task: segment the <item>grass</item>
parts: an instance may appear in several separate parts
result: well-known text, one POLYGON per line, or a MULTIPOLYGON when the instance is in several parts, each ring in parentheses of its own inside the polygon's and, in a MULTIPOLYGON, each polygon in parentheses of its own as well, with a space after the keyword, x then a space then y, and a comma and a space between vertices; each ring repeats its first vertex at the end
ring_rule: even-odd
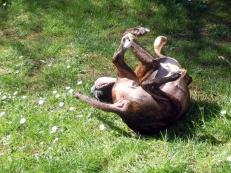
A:
MULTIPOLYGON (((0 4, 0 117, 0 172, 151 172, 231 172, 231 162, 227 160, 231 155, 231 79, 230 56, 231 52, 229 3, 224 1, 161 1, 122 0, 116 1, 93 1, 89 0, 47 1, 3 0, 0 4), (116 75, 111 62, 111 58, 120 41, 120 33, 127 28, 139 25, 148 26, 152 31, 148 36, 140 40, 145 47, 152 52, 152 44, 154 37, 160 34, 167 36, 169 40, 166 51, 169 56, 176 57, 194 79, 190 87, 192 103, 188 114, 169 128, 153 136, 146 137, 135 134, 114 114, 105 113, 94 109, 72 97, 72 89, 90 93, 90 87, 99 76, 116 75), (44 100, 43 104, 39 105, 39 100, 44 100), (63 106, 59 106, 60 102, 64 102, 63 106)), ((134 66, 137 62, 128 51, 127 59, 134 66)))

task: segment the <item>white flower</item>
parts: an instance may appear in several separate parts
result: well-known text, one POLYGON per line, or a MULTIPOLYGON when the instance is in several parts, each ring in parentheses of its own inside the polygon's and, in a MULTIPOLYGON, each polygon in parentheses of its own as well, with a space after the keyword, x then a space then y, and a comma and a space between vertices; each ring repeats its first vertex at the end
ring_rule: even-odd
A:
POLYGON ((71 68, 71 66, 69 65, 67 65, 67 69, 71 68))
POLYGON ((13 94, 15 97, 18 93, 18 91, 15 91, 13 94))
POLYGON ((57 132, 58 128, 57 126, 53 126, 50 131, 51 135, 52 134, 56 132, 57 132))
POLYGON ((71 88, 72 87, 68 86, 64 89, 68 90, 71 89, 71 88))
MULTIPOLYGON (((48 147, 47 151, 52 151, 54 149, 52 147, 48 147)), ((52 159, 52 155, 49 155, 48 158, 51 159, 52 159)))
POLYGON ((57 94, 57 91, 55 90, 51 93, 56 94, 57 94))
POLYGON ((55 98, 59 98, 60 96, 60 94, 56 94, 55 97, 55 98))
POLYGON ((79 118, 83 117, 82 113, 81 115, 76 116, 79 118))
POLYGON ((3 2, 3 6, 6 6, 7 5, 6 1, 4 4, 3 2))
POLYGON ((74 90, 72 89, 71 88, 68 92, 71 96, 74 90))
POLYGON ((77 85, 81 85, 82 84, 82 80, 78 80, 77 83, 77 85))
POLYGON ((75 107, 70 107, 69 110, 71 111, 75 111, 75 107))
POLYGON ((25 99, 28 97, 26 96, 25 95, 20 98, 25 99))
POLYGON ((56 137, 53 141, 53 143, 55 143, 60 139, 56 137))
POLYGON ((45 63, 47 62, 44 60, 39 60, 40 62, 45 63))
POLYGON ((231 156, 228 156, 227 159, 227 161, 231 162, 231 156))
POLYGON ((63 107, 64 106, 64 102, 60 102, 59 105, 59 107, 63 107))
POLYGON ((20 120, 20 123, 21 125, 25 123, 26 122, 26 118, 22 117, 20 120))
POLYGON ((39 105, 43 105, 45 101, 44 98, 40 98, 38 102, 39 105))
POLYGON ((33 155, 36 159, 40 159, 39 158, 40 155, 37 153, 33 154, 33 155))
POLYGON ((52 65, 52 63, 50 63, 46 66, 51 67, 52 65))
POLYGON ((102 131, 106 129, 106 127, 102 124, 100 124, 99 129, 102 131))
POLYGON ((23 57, 24 56, 19 56, 19 59, 22 59, 23 57))
POLYGON ((4 100, 7 98, 6 94, 5 96, 4 94, 1 99, 4 100))
POLYGON ((4 144, 2 145, 6 145, 10 144, 11 136, 12 135, 8 135, 6 136, 1 139, 1 142, 4 144))
POLYGON ((2 117, 6 114, 3 110, 3 112, 0 112, 0 117, 2 117))
POLYGON ((219 113, 221 113, 221 115, 226 115, 227 111, 225 110, 223 110, 219 113))
POLYGON ((17 70, 16 69, 15 74, 18 74, 19 72, 19 70, 17 70))

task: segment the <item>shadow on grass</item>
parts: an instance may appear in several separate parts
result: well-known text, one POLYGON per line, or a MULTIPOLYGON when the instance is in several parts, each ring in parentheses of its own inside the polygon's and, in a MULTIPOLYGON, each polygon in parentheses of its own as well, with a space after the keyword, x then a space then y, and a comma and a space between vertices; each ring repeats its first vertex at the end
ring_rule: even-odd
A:
POLYGON ((216 103, 214 102, 202 101, 198 101, 192 100, 191 102, 191 106, 188 113, 181 119, 176 122, 166 129, 153 136, 144 136, 144 139, 150 139, 154 138, 157 139, 161 139, 166 138, 169 142, 173 141, 177 139, 180 139, 184 141, 188 141, 190 139, 200 142, 206 142, 215 145, 220 144, 224 142, 219 140, 211 134, 206 133, 197 134, 195 130, 199 130, 203 132, 203 128, 205 128, 205 124, 210 121, 217 116, 218 116, 221 110, 220 106, 216 103))
POLYGON ((108 120, 105 118, 101 116, 100 116, 95 117, 100 121, 107 125, 108 127, 115 131, 120 135, 127 137, 132 137, 132 135, 128 132, 119 127, 115 125, 114 124, 112 121, 108 120))
MULTIPOLYGON (((212 134, 208 134, 204 133, 200 135, 196 134, 196 129, 200 128, 198 129, 204 128, 206 122, 208 122, 214 118, 219 115, 221 109, 219 105, 217 103, 205 101, 198 101, 192 100, 191 106, 188 113, 181 119, 176 122, 166 129, 162 131, 161 131, 157 134, 150 136, 142 136, 141 138, 145 140, 149 140, 154 138, 157 139, 163 139, 163 137, 166 137, 168 141, 174 141, 175 139, 179 139, 179 138, 184 141, 191 139, 202 142, 207 142, 216 145, 224 142, 215 138, 212 134)), ((101 116, 97 116, 97 120, 101 121, 119 134, 128 137, 132 137, 132 134, 124 130, 117 126, 111 121, 101 116)))

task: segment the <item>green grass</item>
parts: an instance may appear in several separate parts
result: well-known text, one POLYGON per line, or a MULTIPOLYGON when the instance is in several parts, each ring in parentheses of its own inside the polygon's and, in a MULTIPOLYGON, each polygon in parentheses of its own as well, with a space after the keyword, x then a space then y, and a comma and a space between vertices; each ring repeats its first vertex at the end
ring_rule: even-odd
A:
MULTIPOLYGON (((0 172, 151 172, 159 173, 172 172, 231 172, 231 162, 226 159, 231 156, 231 70, 230 17, 229 11, 230 3, 222 0, 218 1, 163 1, 122 0, 116 1, 67 0, 51 1, 15 0, 11 1, 3 0, 0 4, 0 126, 0 172), (152 43, 155 37, 160 34, 168 36, 167 54, 177 59, 193 78, 193 82, 190 87, 192 103, 188 114, 169 128, 153 136, 146 137, 135 134, 115 115, 96 110, 73 98, 69 90, 65 88, 69 86, 75 91, 81 91, 89 94, 91 85, 99 76, 112 75, 116 74, 111 62, 112 56, 119 44, 122 30, 139 25, 147 26, 153 31, 147 36, 139 41, 152 53, 152 43), (44 105, 37 104, 41 98, 45 100, 44 105), (25 123, 19 124, 23 118, 27 119, 25 123), (64 102, 64 107, 59 106, 60 102, 64 102)), ((126 58, 133 67, 137 62, 129 51, 126 58)))

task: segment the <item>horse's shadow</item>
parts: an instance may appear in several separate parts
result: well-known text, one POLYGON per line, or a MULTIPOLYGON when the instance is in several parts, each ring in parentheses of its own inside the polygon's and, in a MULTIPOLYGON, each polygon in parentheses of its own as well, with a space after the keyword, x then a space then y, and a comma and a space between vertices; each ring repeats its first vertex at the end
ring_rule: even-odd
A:
MULTIPOLYGON (((208 134, 196 135, 196 128, 204 128, 206 123, 210 121, 218 115, 221 109, 219 105, 218 104, 214 102, 202 101, 191 100, 191 104, 190 108, 188 112, 185 116, 174 123, 164 130, 163 130, 156 134, 149 136, 143 136, 137 135, 137 137, 147 140, 155 138, 156 139, 163 139, 163 135, 168 141, 172 141, 178 138, 183 139, 181 140, 195 139, 199 141, 206 142, 204 141, 214 144, 219 144, 223 142, 221 141, 220 141, 213 136, 208 134)), ((110 128, 115 131, 120 135, 122 135, 128 137, 134 137, 131 132, 126 131, 123 129, 117 126, 111 121, 102 116, 97 116, 97 119, 105 124, 110 128)))

